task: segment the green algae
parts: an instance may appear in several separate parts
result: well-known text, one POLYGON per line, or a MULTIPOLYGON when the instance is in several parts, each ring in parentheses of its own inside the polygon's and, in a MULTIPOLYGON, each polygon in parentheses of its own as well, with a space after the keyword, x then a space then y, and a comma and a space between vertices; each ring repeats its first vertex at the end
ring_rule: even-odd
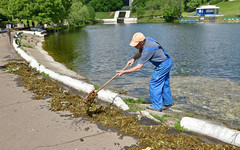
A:
MULTIPOLYGON (((51 111, 69 111, 72 113, 71 117, 87 117, 90 121, 95 122, 104 126, 108 127, 112 127, 118 129, 118 134, 123 134, 133 136, 139 139, 138 146, 136 147, 132 147, 129 149, 135 150, 150 147, 157 150, 162 149, 227 149, 239 149, 234 146, 225 145, 205 143, 199 138, 191 136, 186 136, 179 134, 171 134, 167 133, 172 129, 170 127, 162 125, 151 125, 149 126, 140 124, 140 121, 136 115, 124 115, 122 111, 116 108, 109 106, 105 107, 98 105, 94 93, 88 100, 85 105, 84 100, 81 96, 70 91, 67 91, 61 86, 57 82, 45 77, 41 74, 35 71, 29 67, 27 63, 17 63, 13 62, 6 65, 6 70, 12 70, 15 68, 20 68, 9 72, 20 76, 22 84, 30 91, 31 91, 35 94, 34 99, 50 99, 49 102, 51 105, 51 111)), ((80 141, 84 141, 81 138, 80 141)))

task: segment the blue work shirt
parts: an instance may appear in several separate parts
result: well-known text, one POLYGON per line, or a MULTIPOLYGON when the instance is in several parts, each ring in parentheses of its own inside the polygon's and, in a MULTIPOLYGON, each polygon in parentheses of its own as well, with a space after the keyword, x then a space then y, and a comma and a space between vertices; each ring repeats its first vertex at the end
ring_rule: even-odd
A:
POLYGON ((146 38, 146 43, 145 44, 143 48, 144 49, 139 49, 139 52, 142 52, 141 56, 138 61, 138 64, 144 64, 149 61, 154 65, 157 66, 162 63, 162 62, 166 60, 167 56, 164 54, 163 49, 145 50, 147 51, 143 50, 151 47, 156 47, 161 46, 157 44, 157 43, 150 40, 147 40, 149 38, 146 38))

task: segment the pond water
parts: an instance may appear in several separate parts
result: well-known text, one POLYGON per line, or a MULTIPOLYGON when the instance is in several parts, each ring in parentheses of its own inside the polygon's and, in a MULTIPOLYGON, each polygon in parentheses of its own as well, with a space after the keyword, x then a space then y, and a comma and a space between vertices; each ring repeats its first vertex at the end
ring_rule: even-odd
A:
MULTIPOLYGON (((81 29, 67 30, 50 34, 45 39, 43 47, 55 60, 62 63, 79 74, 88 78, 90 83, 101 86, 112 77, 116 74, 116 70, 122 69, 126 64, 128 60, 134 56, 137 50, 129 46, 132 35, 136 32, 143 32, 146 36, 151 37, 160 43, 172 58, 173 62, 173 66, 171 72, 171 82, 173 98, 177 107, 188 111, 222 120, 234 125, 240 125, 240 67, 240 24, 226 24, 204 23, 180 24, 127 24, 105 25, 99 25, 87 26, 81 29)), ((145 99, 149 101, 148 81, 149 81, 154 67, 151 63, 147 63, 140 72, 124 75, 113 80, 106 88, 122 91, 127 91, 128 95, 145 99)))

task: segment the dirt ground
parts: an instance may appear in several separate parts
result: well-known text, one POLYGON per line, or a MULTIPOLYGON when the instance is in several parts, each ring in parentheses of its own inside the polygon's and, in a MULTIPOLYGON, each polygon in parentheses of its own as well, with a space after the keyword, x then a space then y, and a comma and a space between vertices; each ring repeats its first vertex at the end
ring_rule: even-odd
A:
POLYGON ((6 33, 0 34, 0 83, 0 134, 0 145, 1 149, 34 150, 50 150, 54 149, 63 150, 69 149, 74 150, 93 150, 100 149, 98 150, 107 149, 111 150, 114 149, 127 149, 131 146, 136 144, 138 139, 128 136, 121 137, 117 135, 117 133, 101 127, 82 118, 73 118, 67 117, 68 112, 54 112, 50 111, 50 104, 45 100, 39 100, 37 101, 32 99, 33 94, 31 93, 21 86, 17 75, 7 73, 2 69, 5 64, 12 61, 21 61, 22 59, 16 53, 9 42, 9 39, 6 33))

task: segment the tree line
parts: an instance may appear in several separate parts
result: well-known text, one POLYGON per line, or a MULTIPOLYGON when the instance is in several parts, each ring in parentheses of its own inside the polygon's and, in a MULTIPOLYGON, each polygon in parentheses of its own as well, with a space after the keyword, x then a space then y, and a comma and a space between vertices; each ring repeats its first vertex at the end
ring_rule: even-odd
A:
POLYGON ((21 19, 35 20, 35 21, 49 24, 53 22, 57 24, 66 20, 68 21, 69 25, 78 26, 87 24, 93 22, 95 19, 95 12, 105 12, 119 10, 123 7, 123 0, 0 0, 0 16, 2 20, 18 18, 21 19))
POLYGON ((8 19, 12 19, 17 18, 22 19, 35 20, 35 21, 49 24, 53 22, 54 23, 58 24, 66 19, 68 20, 69 25, 83 25, 95 19, 95 13, 94 9, 90 6, 86 5, 86 0, 1 0, 0 3, 0 12, 1 16, 3 16, 8 19))
MULTIPOLYGON (((128 0, 0 0, 0 18, 16 18, 34 20, 39 22, 48 23, 48 24, 52 22, 57 23, 61 22, 67 18, 69 25, 84 25, 95 20, 95 12, 107 12, 119 10, 125 5, 128 4, 128 0)), ((213 4, 218 3, 222 1, 228 1, 226 0, 134 0, 132 4, 132 12, 137 12, 137 16, 141 17, 145 10, 151 10, 154 19, 156 10, 161 10, 164 18, 168 21, 181 17, 181 13, 184 11, 193 11, 199 6, 203 4, 213 4)))

